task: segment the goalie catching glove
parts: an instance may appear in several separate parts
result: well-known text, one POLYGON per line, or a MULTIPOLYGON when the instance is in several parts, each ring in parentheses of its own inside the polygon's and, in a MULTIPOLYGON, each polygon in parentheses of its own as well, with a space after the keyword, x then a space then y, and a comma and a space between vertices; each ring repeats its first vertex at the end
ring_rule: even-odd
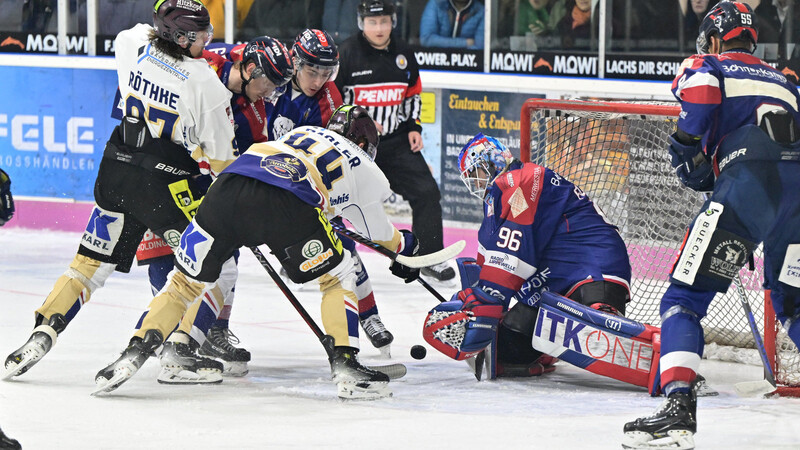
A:
POLYGON ((423 336, 426 342, 444 354, 456 360, 463 360, 474 356, 491 344, 496 335, 498 325, 506 309, 505 303, 489 295, 478 287, 465 289, 455 294, 452 300, 438 305, 429 312, 426 318, 423 331, 423 336))

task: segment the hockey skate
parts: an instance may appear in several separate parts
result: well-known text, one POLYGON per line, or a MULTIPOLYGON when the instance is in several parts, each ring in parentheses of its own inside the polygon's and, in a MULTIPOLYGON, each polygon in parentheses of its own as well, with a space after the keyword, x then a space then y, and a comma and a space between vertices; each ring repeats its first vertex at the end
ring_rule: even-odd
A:
POLYGON ((0 429, 0 449, 21 450, 21 444, 16 440, 11 438, 4 434, 4 432, 0 429))
POLYGON ((179 336, 176 340, 174 333, 172 339, 165 344, 160 356, 160 361, 162 368, 157 378, 159 383, 168 384, 199 384, 222 383, 223 364, 215 360, 199 356, 197 352, 199 344, 183 333, 183 339, 179 336), (185 340, 189 342, 179 342, 185 340))
POLYGON ((625 424, 624 428, 625 436, 622 447, 629 449, 671 448, 684 449, 694 449, 694 443, 693 436, 696 432, 697 425, 696 420, 696 397, 693 390, 689 393, 677 392, 670 395, 652 415, 625 424))
POLYGON ((360 320, 360 324, 371 343, 375 348, 379 349, 383 357, 387 358, 391 357, 390 345, 393 341, 394 338, 391 332, 388 331, 382 322, 378 314, 374 314, 364 319, 360 320))
POLYGON ((389 376, 384 373, 373 370, 362 365, 357 358, 358 349, 350 347, 335 347, 333 357, 330 361, 333 382, 337 383, 338 397, 345 399, 352 399, 369 400, 387 397, 393 395, 388 388, 389 376))
POLYGON ((163 342, 163 338, 161 334, 158 330, 148 330, 145 335, 144 339, 137 337, 133 337, 130 341, 128 346, 122 353, 118 359, 103 369, 98 372, 95 378, 96 388, 91 394, 94 395, 104 392, 110 392, 116 389, 135 374, 144 363, 163 342))
POLYGON ((251 360, 251 356, 250 352, 243 348, 238 348, 233 346, 241 341, 227 328, 217 327, 215 326, 210 329, 203 344, 200 348, 199 355, 214 359, 222 363, 223 367, 223 374, 238 377, 245 376, 248 372, 247 363, 251 360))
POLYGON ((66 322, 62 314, 53 314, 47 324, 43 324, 35 327, 26 343, 7 357, 4 367, 4 372, 2 378, 6 380, 12 377, 20 375, 24 373, 28 370, 46 355, 56 343, 58 333, 62 332, 66 327, 66 322))
POLYGON ((425 277, 431 280, 442 284, 446 286, 456 286, 455 274, 455 270, 449 266, 447 262, 443 262, 432 266, 425 267, 420 270, 420 275, 425 277))

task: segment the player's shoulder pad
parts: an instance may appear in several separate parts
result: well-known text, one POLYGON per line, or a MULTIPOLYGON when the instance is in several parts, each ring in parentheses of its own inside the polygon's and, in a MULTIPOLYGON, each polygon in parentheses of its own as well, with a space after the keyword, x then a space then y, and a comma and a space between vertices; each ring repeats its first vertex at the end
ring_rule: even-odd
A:
POLYGON ((224 64, 226 60, 223 56, 215 52, 207 50, 203 50, 202 56, 215 72, 218 72, 219 70, 224 64))
POLYGON ((494 184, 501 192, 500 200, 502 209, 501 217, 519 224, 525 225, 533 223, 544 185, 544 181, 547 176, 547 168, 533 163, 525 163, 521 168, 508 171, 500 175, 495 179, 494 184))

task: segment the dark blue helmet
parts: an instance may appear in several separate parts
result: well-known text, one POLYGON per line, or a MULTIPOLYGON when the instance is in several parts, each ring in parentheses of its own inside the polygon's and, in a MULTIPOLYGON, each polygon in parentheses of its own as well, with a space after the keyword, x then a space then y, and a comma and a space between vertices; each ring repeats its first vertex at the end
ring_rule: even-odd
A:
POLYGON ((284 45, 277 40, 267 36, 262 36, 253 39, 248 42, 242 52, 242 59, 241 70, 244 71, 250 63, 254 63, 256 67, 250 75, 250 79, 266 77, 277 87, 275 97, 284 91, 285 87, 292 78, 294 71, 294 67, 289 52, 284 45))
POLYGON ((699 33, 696 43, 698 54, 708 54, 711 36, 717 35, 723 42, 733 39, 739 38, 750 40, 754 46, 751 50, 755 50, 758 37, 758 26, 756 16, 753 10, 748 4, 728 1, 722 1, 711 9, 700 24, 699 33))
POLYGON ((292 49, 292 53, 294 60, 295 69, 299 72, 303 65, 308 65, 328 74, 328 80, 334 80, 338 72, 339 64, 339 54, 338 49, 332 37, 326 31, 315 29, 306 29, 297 36, 292 49))

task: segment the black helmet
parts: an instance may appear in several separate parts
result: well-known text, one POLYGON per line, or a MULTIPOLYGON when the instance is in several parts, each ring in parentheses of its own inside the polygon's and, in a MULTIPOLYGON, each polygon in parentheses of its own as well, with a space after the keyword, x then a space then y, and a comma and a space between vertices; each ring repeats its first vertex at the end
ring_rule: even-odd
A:
POLYGON ((698 37, 696 43, 698 54, 708 54, 711 36, 716 35, 724 42, 732 39, 741 38, 750 40, 754 46, 751 50, 755 50, 758 37, 758 26, 756 16, 753 10, 748 4, 728 1, 721 1, 711 9, 700 24, 698 37))
POLYGON ((339 54, 338 49, 332 37, 325 31, 314 29, 306 29, 296 37, 292 50, 296 70, 300 71, 302 65, 308 65, 324 71, 330 71, 329 81, 334 80, 338 72, 339 64, 339 54))
POLYGON ((363 30, 363 17, 386 16, 391 16, 393 29, 397 23, 396 9, 393 0, 361 0, 357 10, 358 12, 358 23, 359 29, 363 30))
POLYGON ((284 45, 279 41, 268 36, 260 36, 249 41, 242 52, 242 66, 246 67, 251 62, 256 64, 256 68, 251 77, 256 78, 265 76, 277 86, 281 86, 285 85, 290 81, 294 71, 293 64, 288 51, 284 45))
POLYGON ((328 123, 326 128, 343 136, 361 147, 364 143, 363 149, 370 157, 373 161, 377 153, 377 147, 379 143, 379 138, 377 128, 374 121, 363 107, 354 105, 342 105, 334 111, 328 123))
POLYGON ((153 12, 153 20, 154 28, 158 36, 168 41, 181 45, 194 43, 198 32, 206 31, 210 34, 207 40, 210 41, 213 32, 208 11, 200 0, 155 0, 153 12))

